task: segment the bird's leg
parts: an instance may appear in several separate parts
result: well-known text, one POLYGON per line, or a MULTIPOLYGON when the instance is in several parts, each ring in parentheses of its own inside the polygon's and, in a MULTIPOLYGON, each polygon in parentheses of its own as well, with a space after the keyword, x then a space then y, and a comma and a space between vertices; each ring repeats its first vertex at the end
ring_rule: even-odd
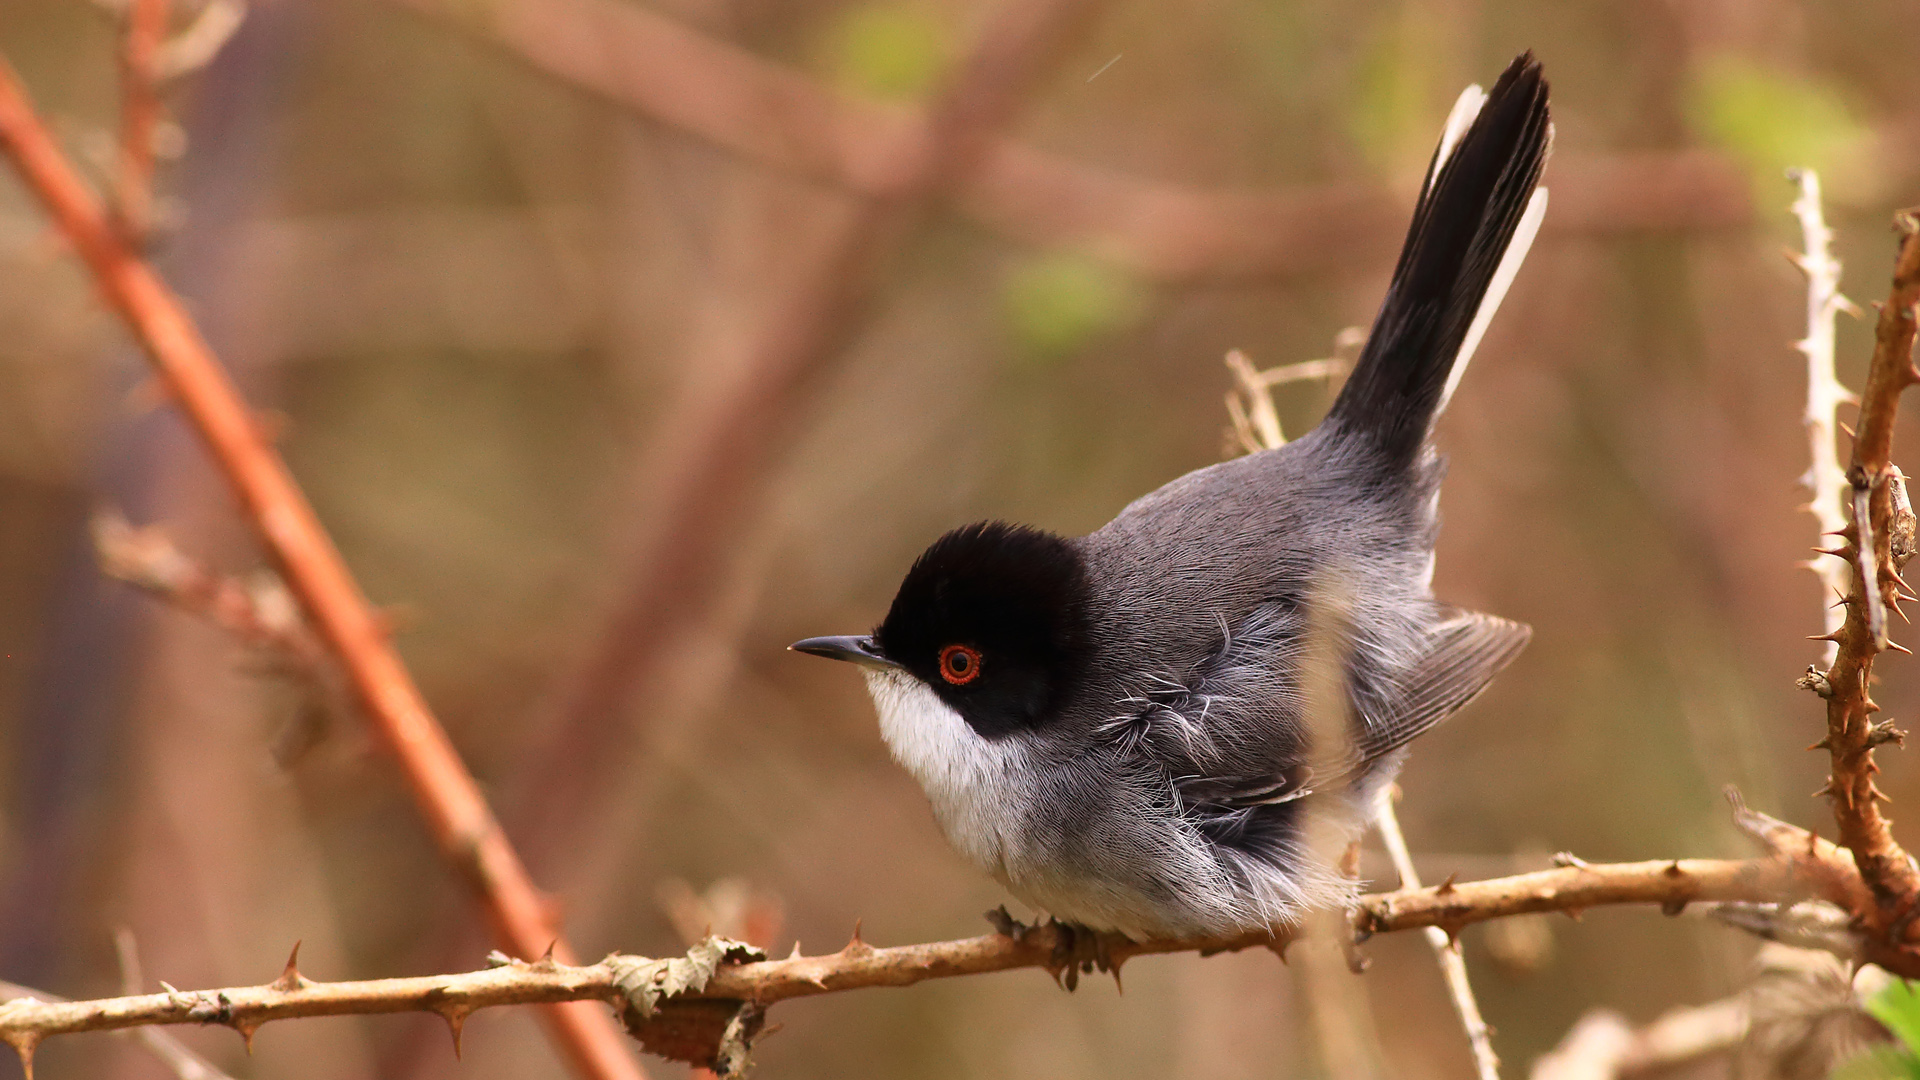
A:
POLYGON ((1050 919, 1047 925, 1055 932, 1055 943, 1049 968, 1053 970, 1057 981, 1068 991, 1076 989, 1079 975, 1096 971, 1111 973, 1120 987, 1121 959, 1116 958, 1115 947, 1129 940, 1119 933, 1098 930, 1079 924, 1050 919))
POLYGON ((985 917, 997 932, 1026 944, 1034 934, 1044 932, 1051 937, 1050 955, 1046 967, 1060 985, 1068 991, 1076 990, 1079 974, 1097 971, 1112 973, 1119 987, 1121 965, 1124 958, 1116 954, 1114 947, 1129 940, 1115 932, 1096 930, 1081 924, 1061 921, 1051 917, 1043 924, 1026 924, 1014 918, 1004 905, 986 913, 985 917))

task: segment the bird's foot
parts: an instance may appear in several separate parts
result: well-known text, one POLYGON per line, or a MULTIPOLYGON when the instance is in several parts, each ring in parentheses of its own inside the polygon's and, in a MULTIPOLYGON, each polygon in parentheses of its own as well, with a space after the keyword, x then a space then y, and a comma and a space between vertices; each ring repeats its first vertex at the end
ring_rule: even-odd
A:
POLYGON ((1023 943, 1048 948, 1047 969, 1064 989, 1071 991, 1077 988, 1079 976, 1097 971, 1111 973, 1119 987, 1121 966, 1126 956, 1117 949, 1130 941, 1125 936, 1114 932, 1096 930, 1081 924, 1065 922, 1049 917, 1044 923, 1026 924, 1016 919, 1002 906, 986 913, 986 917, 999 933, 1023 943))

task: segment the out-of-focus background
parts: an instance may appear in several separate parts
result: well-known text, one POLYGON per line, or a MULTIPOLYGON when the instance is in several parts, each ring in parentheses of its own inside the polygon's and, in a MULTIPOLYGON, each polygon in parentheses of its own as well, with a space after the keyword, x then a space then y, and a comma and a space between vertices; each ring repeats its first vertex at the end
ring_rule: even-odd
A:
MULTIPOLYGON (((1422 741, 1403 777, 1402 816, 1424 873, 1473 877, 1539 867, 1562 848, 1591 860, 1743 854, 1718 793, 1733 782, 1758 809, 1819 827, 1818 707, 1792 680, 1815 657, 1821 597, 1807 557, 1802 280, 1790 264, 1789 164, 1821 168, 1849 293, 1863 303, 1885 293, 1891 211, 1920 193, 1911 0, 1495 3, 1466 0, 1131 0, 1111 4, 1052 65, 1008 130, 1019 161, 876 230, 812 147, 884 145, 884 123, 829 124, 770 102, 733 118, 766 138, 751 154, 694 128, 711 69, 673 67, 719 42, 886 118, 939 92, 995 10, 973 0, 603 0, 699 38, 640 56, 576 2, 475 5, 263 0, 207 66, 170 84, 152 251, 254 402, 274 413, 282 448, 373 599, 393 608, 403 653, 584 953, 678 951, 693 894, 746 910, 777 951, 837 949, 857 923, 879 945, 976 934, 1002 894, 947 850, 913 781, 889 760, 854 672, 783 651, 797 637, 870 627, 916 551, 949 526, 992 516, 1084 533, 1143 491, 1225 454, 1228 348, 1267 366, 1323 356, 1378 303, 1420 172, 1453 96, 1531 47, 1552 79, 1558 135, 1548 224, 1439 432, 1451 460, 1436 589, 1445 600, 1531 622, 1534 644, 1480 701, 1422 741), (667 83, 695 105, 644 113, 528 63, 667 83)), ((141 360, 12 176, 0 188, 0 977, 76 997, 115 992, 114 927, 132 929, 151 979, 189 988, 265 981, 296 939, 314 978, 365 978, 474 968, 490 946, 468 891, 436 854, 392 766, 357 715, 232 636, 100 576, 87 519, 110 505, 228 573, 251 574, 262 560, 200 448, 144 383, 141 360)), ((758 1056, 766 1077, 1313 1077, 1322 1073, 1295 972, 1262 954, 1144 959, 1069 996, 1033 970, 785 1004, 758 1056)), ((1464 942, 1500 1052, 1517 1074, 1594 1004, 1640 1019, 1740 987, 1755 945, 1709 922, 1623 909, 1468 930, 1464 942)), ((561 1075, 530 1013, 493 1009, 471 1020, 460 1064, 433 1016, 301 1021, 263 1029, 249 1061, 230 1031, 182 1034, 237 1075, 308 1078, 561 1075)), ((108 0, 13 0, 0 10, 0 46, 96 180, 112 172, 120 15, 108 0)), ((1465 1044, 1420 937, 1373 940, 1368 993, 1395 1077, 1469 1077, 1465 1044)), ((41 1076, 163 1076, 133 1044, 102 1036, 57 1040, 38 1055, 41 1076)), ((1920 699, 1913 663, 1890 657, 1876 698, 1898 719, 1920 699)), ((1330 398, 1313 382, 1280 391, 1285 429, 1306 431, 1330 398)), ((1896 817, 1920 798, 1920 775, 1897 750, 1882 757, 1896 817)), ((1842 318, 1841 377, 1858 386, 1871 332, 1842 318)))

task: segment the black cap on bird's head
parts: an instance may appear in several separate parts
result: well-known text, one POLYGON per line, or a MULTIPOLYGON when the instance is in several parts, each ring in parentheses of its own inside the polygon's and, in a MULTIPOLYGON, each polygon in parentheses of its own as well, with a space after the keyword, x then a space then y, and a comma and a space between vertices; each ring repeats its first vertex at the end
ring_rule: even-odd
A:
POLYGON ((908 571, 885 619, 871 636, 811 638, 792 645, 793 650, 874 666, 902 669, 931 688, 981 735, 990 738, 1037 725, 1066 694, 1081 671, 1086 643, 1086 586, 1081 557, 1066 539, 1041 530, 998 522, 984 522, 955 529, 934 542, 908 571))

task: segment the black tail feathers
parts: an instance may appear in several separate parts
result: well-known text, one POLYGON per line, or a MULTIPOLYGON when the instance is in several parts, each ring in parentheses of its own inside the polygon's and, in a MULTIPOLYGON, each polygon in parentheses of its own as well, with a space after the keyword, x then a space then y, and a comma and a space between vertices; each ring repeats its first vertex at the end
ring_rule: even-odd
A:
POLYGON ((1445 142, 1436 153, 1437 175, 1432 173, 1419 201, 1391 283, 1355 369, 1328 416, 1343 432, 1366 435, 1398 459, 1410 462, 1423 445, 1449 391, 1466 340, 1537 187, 1552 140, 1547 87, 1540 64, 1528 52, 1512 61, 1449 156, 1445 142))

